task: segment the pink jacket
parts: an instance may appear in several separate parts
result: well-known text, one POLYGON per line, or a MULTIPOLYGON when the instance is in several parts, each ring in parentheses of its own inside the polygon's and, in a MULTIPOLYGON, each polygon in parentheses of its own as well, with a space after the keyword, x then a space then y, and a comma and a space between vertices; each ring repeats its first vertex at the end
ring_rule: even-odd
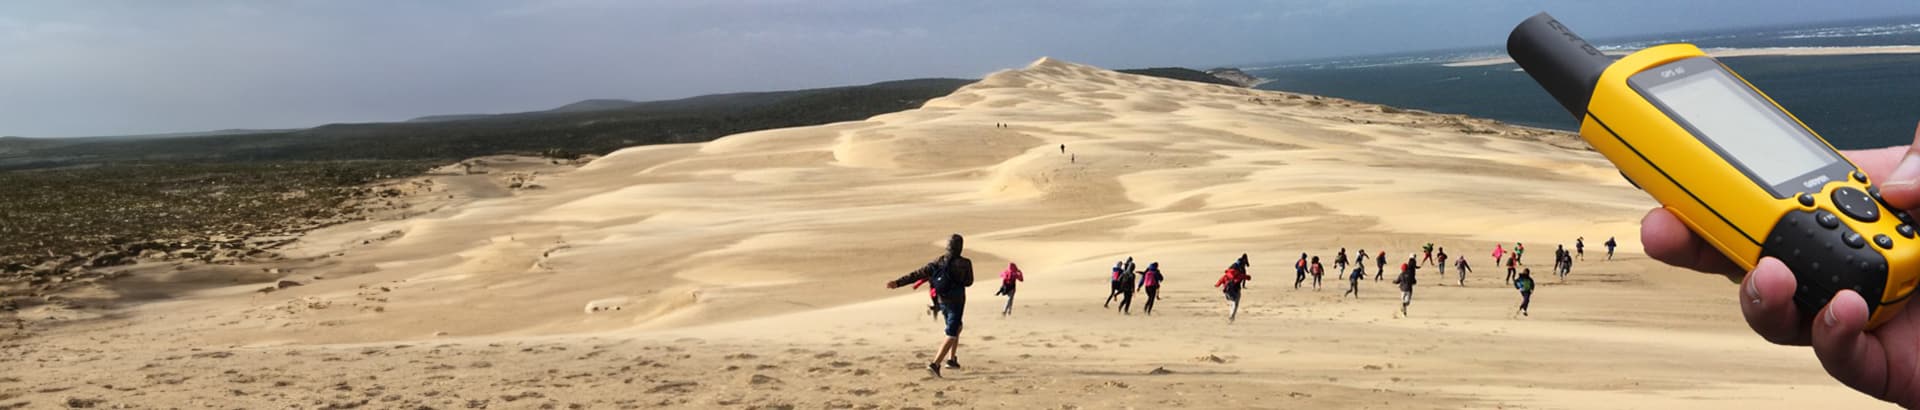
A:
POLYGON ((1018 281, 1024 281, 1024 276, 1022 271, 1014 264, 1010 263, 1008 269, 1002 272, 1001 277, 1003 284, 1009 284, 1018 281))

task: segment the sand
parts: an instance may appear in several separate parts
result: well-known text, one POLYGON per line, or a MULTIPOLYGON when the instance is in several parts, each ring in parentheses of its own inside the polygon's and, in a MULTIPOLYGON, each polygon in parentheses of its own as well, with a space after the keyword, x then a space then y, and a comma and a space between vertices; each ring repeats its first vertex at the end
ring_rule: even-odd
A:
POLYGON ((577 168, 521 170, 537 188, 505 189, 515 178, 434 175, 450 197, 409 218, 341 225, 312 233, 287 252, 299 258, 266 266, 140 265, 127 278, 29 313, 28 336, 0 343, 0 406, 501 408, 1856 408, 1877 405, 1830 380, 1807 349, 1773 346, 1750 333, 1739 317, 1735 285, 1724 278, 1672 269, 1645 258, 1636 247, 1638 217, 1655 204, 1571 135, 1328 98, 1156 79, 1044 58, 1025 68, 999 72, 919 109, 850 122, 739 134, 706 144, 631 147, 577 168), (1464 288, 1425 270, 1409 318, 1394 318, 1399 296, 1387 282, 1364 281, 1359 299, 1341 298, 1344 282, 1329 276, 1322 290, 1293 289, 1284 270, 1300 252, 1329 257, 1339 248, 1388 252, 1397 261, 1429 241, 1474 263, 1464 288), (966 367, 934 380, 919 369, 941 338, 922 291, 884 289, 882 283, 931 259, 953 232, 965 233, 977 271, 960 357, 966 367), (1123 315, 1101 307, 1107 267, 1125 256, 1160 262, 1168 278, 1155 315, 1123 315), (1541 284, 1530 316, 1513 316, 1518 298, 1487 255, 1495 243, 1526 242, 1541 284), (1230 324, 1213 280, 1240 253, 1251 254, 1253 278, 1238 322, 1230 324), (1589 253, 1564 283, 1545 274, 1553 246, 1585 236, 1589 253), (1012 316, 1001 317, 994 278, 1012 260, 1028 274, 1012 316), (1604 261, 1599 244, 1611 235, 1624 244, 1613 262, 1604 261), (277 279, 300 284, 263 293, 277 279))
MULTIPOLYGON (((1702 50, 1715 58, 1759 56, 1820 56, 1853 55, 1906 54, 1920 54, 1920 46, 1851 46, 1849 47, 1767 47, 1745 48, 1710 48, 1702 50)), ((1514 63, 1510 57, 1502 56, 1488 58, 1459 61, 1442 64, 1447 67, 1465 67, 1488 66, 1514 63)), ((1610 51, 1606 54, 1617 57, 1629 54, 1625 51, 1610 51)))

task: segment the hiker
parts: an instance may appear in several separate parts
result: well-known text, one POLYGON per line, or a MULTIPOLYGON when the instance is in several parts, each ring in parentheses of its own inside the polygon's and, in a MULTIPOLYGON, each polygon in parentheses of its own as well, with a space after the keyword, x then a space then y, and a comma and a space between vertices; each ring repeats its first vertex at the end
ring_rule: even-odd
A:
POLYGON ((1520 260, 1524 253, 1525 248, 1523 243, 1516 242, 1516 246, 1512 250, 1513 257, 1516 261, 1516 264, 1520 260))
POLYGON ((1110 307, 1113 300, 1122 293, 1120 278, 1125 262, 1117 262, 1111 271, 1110 282, 1110 293, 1105 303, 1103 303, 1103 308, 1110 307))
POLYGON ((1511 284, 1514 281, 1517 274, 1518 262, 1519 259, 1517 254, 1515 254, 1510 256, 1506 263, 1507 275, 1505 280, 1511 284))
POLYGON ((1364 265, 1363 263, 1357 263, 1349 275, 1349 289, 1343 295, 1344 298, 1347 294, 1353 295, 1357 300, 1358 296, 1358 283, 1365 278, 1364 265))
POLYGON ((1491 253, 1494 260, 1493 263, 1497 266, 1502 262, 1503 258, 1506 253, 1506 251, 1501 244, 1496 244, 1496 248, 1491 253))
POLYGON ((1306 281, 1307 273, 1309 268, 1308 261, 1308 257, 1306 253, 1302 253, 1300 259, 1295 263, 1296 273, 1296 281, 1295 285, 1296 289, 1300 288, 1302 283, 1306 281))
POLYGON ((1584 236, 1576 238, 1576 245, 1575 249, 1576 255, 1580 260, 1584 260, 1584 236))
POLYGON ((1432 243, 1427 243, 1421 248, 1424 256, 1421 260, 1422 263, 1430 264, 1434 261, 1433 254, 1436 246, 1432 243))
POLYGON ((1123 293, 1121 301, 1117 310, 1126 315, 1130 315, 1131 301, 1135 293, 1135 289, 1137 280, 1137 273, 1129 269, 1121 271, 1121 277, 1119 285, 1123 293))
POLYGON ((1402 292, 1402 306, 1399 314, 1395 317, 1404 317, 1408 315, 1408 307, 1411 303, 1414 286, 1417 281, 1416 276, 1416 272, 1419 267, 1417 261, 1418 254, 1410 254, 1407 262, 1402 265, 1400 275, 1392 282, 1398 286, 1402 292))
POLYGON ((1344 272, 1348 262, 1347 252, 1345 248, 1340 248, 1334 260, 1335 272, 1344 272))
POLYGON ((1384 270, 1384 265, 1387 263, 1384 251, 1379 251, 1376 255, 1376 261, 1377 267, 1375 277, 1376 282, 1381 281, 1384 270))
POLYGON ((995 296, 1004 295, 1008 299, 1003 310, 1003 316, 1011 315, 1017 283, 1025 280, 1022 271, 1013 263, 1009 263, 1008 267, 1001 275, 1002 284, 995 296))
POLYGON ((1250 262, 1249 258, 1247 254, 1243 253, 1236 261, 1236 262, 1243 272, 1250 276, 1250 262))
POLYGON ((1522 299, 1518 309, 1518 313, 1523 316, 1527 316, 1531 295, 1535 288, 1535 283, 1530 274, 1530 269, 1520 272, 1513 285, 1520 292, 1522 299))
POLYGON ((1161 273, 1157 262, 1150 263, 1145 271, 1141 273, 1140 286, 1144 291, 1147 298, 1143 306, 1144 314, 1151 315, 1161 284, 1164 280, 1164 276, 1161 273))
MULTIPOLYGON (((1437 263, 1436 265, 1441 278, 1444 279, 1444 273, 1447 266, 1448 256, 1442 247, 1437 248, 1437 263)), ((1438 283, 1444 284, 1444 281, 1438 283)))
POLYGON ((1245 272, 1240 264, 1236 263, 1225 270, 1223 275, 1216 283, 1215 287, 1221 287, 1224 295, 1231 304, 1229 323, 1235 322, 1244 284, 1251 278, 1245 272))
MULTIPOLYGON (((1461 257, 1456 260, 1455 265, 1459 279, 1459 285, 1464 287, 1465 274, 1471 270, 1468 261, 1466 257, 1461 257)), ((1442 267, 1442 277, 1444 277, 1444 267, 1442 267)))
POLYGON ((1066 152, 1066 148, 1065 144, 1061 144, 1059 148, 1060 148, 1061 153, 1063 154, 1066 152))
POLYGON ((1321 290, 1322 277, 1324 273, 1324 269, 1318 256, 1312 258, 1309 271, 1312 277, 1312 288, 1316 291, 1321 290))
POLYGON ((946 367, 956 369, 961 367, 957 360, 957 345, 963 325, 962 319, 965 305, 965 288, 971 285, 974 279, 971 261, 961 255, 963 247, 963 237, 957 233, 950 236, 946 254, 918 269, 899 278, 886 283, 887 289, 894 289, 917 281, 924 278, 940 298, 939 306, 946 319, 944 332, 946 338, 934 359, 925 369, 934 377, 941 377, 941 367, 943 360, 946 367))
POLYGON ((1617 244, 1613 237, 1609 237, 1609 239, 1603 244, 1607 249, 1606 260, 1611 260, 1614 254, 1614 251, 1617 244))
POLYGON ((1574 257, 1570 254, 1563 255, 1563 259, 1559 265, 1558 275, 1561 282, 1565 282, 1566 278, 1570 273, 1571 267, 1574 261, 1574 257))
POLYGON ((1354 260, 1354 265, 1363 265, 1369 261, 1369 255, 1365 249, 1360 249, 1357 254, 1354 260))

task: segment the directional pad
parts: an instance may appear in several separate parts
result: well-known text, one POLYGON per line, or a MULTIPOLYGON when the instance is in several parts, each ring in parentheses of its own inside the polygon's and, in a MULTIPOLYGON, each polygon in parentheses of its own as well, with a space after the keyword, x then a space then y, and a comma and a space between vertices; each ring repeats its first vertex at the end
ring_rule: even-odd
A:
POLYGON ((1863 222, 1876 222, 1880 216, 1878 202, 1871 198, 1867 193, 1853 187, 1843 187, 1834 191, 1831 198, 1834 205, 1844 214, 1853 219, 1863 222))

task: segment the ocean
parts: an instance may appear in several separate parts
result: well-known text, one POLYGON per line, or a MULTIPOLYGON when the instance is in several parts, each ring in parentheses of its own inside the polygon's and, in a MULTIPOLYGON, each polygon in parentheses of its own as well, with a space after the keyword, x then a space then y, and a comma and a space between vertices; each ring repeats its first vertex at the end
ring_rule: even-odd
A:
MULTIPOLYGON (((1499 47, 1281 63, 1243 70, 1270 81, 1256 88, 1316 94, 1444 113, 1458 113, 1536 127, 1575 130, 1579 124, 1514 64, 1450 67, 1443 64, 1503 56, 1499 47)), ((1867 55, 1769 56, 1729 57, 1720 59, 1840 149, 1858 149, 1911 143, 1920 114, 1920 54, 1877 54, 1867 55)), ((1673 42, 1686 42, 1710 49, 1739 49, 1783 47, 1818 48, 1920 45, 1920 17, 1812 25, 1756 28, 1615 39, 1592 39, 1600 49, 1627 51, 1673 42)))

